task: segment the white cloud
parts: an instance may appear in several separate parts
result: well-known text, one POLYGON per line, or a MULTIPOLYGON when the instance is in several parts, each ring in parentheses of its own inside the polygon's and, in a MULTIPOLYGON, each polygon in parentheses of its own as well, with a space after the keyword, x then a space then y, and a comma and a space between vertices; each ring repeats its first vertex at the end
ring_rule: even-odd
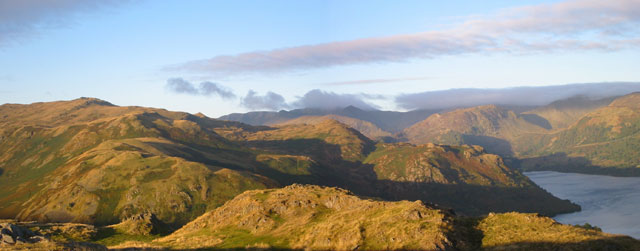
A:
POLYGON ((533 87, 518 87, 498 89, 455 89, 398 95, 395 100, 396 103, 399 107, 411 110, 416 109, 435 109, 461 107, 467 107, 491 104, 531 106, 545 105, 557 100, 565 99, 576 96, 583 96, 594 99, 628 94, 632 92, 640 91, 640 83, 604 83, 572 84, 551 86, 533 87))

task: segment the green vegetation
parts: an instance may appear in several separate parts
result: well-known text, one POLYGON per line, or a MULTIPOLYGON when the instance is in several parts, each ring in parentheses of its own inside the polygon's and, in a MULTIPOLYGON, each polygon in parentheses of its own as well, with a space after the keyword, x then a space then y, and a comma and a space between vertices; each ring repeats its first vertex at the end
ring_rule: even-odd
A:
POLYGON ((638 250, 638 241, 630 237, 626 236, 607 234, 594 229, 560 224, 549 218, 537 216, 533 214, 507 213, 505 214, 492 214, 479 221, 478 228, 483 232, 482 247, 486 250, 502 250, 506 247, 513 250, 586 250, 638 250))
POLYGON ((147 243, 151 243, 154 239, 162 237, 162 235, 154 234, 156 235, 135 235, 129 234, 115 228, 111 227, 102 227, 97 230, 96 236, 91 239, 92 242, 103 245, 108 246, 113 246, 121 244, 130 241, 140 242, 147 243))

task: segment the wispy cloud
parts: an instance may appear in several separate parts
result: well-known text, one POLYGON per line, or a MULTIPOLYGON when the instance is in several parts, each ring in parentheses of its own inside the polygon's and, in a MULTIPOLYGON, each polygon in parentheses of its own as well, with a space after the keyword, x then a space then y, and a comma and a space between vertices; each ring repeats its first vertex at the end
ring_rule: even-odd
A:
POLYGON ((435 58, 439 56, 472 53, 485 53, 504 52, 523 53, 574 50, 617 50, 640 46, 640 40, 636 37, 640 31, 640 0, 580 0, 505 9, 491 15, 473 17, 448 29, 410 34, 345 41, 278 49, 267 51, 256 51, 233 55, 220 55, 207 59, 193 61, 170 67, 168 69, 198 72, 223 76, 262 73, 278 73, 309 69, 368 63, 401 62, 413 59, 435 58))
POLYGON ((502 105, 511 105, 532 106, 545 105, 557 100, 564 99, 575 96, 583 96, 594 99, 621 95, 627 94, 633 92, 640 91, 640 83, 636 82, 618 82, 616 83, 604 83, 572 84, 551 86, 531 87, 518 87, 498 89, 455 89, 408 94, 403 94, 396 97, 395 102, 399 107, 407 109, 438 109, 443 108, 466 107, 491 104, 502 105))
POLYGON ((224 99, 232 99, 236 97, 236 96, 232 91, 225 87, 216 83, 205 81, 206 82, 201 82, 198 88, 193 84, 181 78, 171 78, 167 80, 166 88, 172 92, 176 93, 193 95, 208 96, 212 96, 216 95, 224 99))
POLYGON ((0 1, 0 46, 8 44, 19 40, 26 36, 36 33, 43 30, 60 27, 68 24, 70 19, 76 14, 108 8, 111 8, 120 5, 129 0, 108 0, 104 1, 94 0, 18 0, 13 1, 9 0, 7 1, 0 1))
POLYGON ((429 77, 415 77, 413 78, 400 78, 378 79, 370 79, 360 80, 346 81, 332 82, 322 83, 319 85, 362 85, 367 84, 382 83, 397 82, 410 81, 414 81, 430 79, 429 77))

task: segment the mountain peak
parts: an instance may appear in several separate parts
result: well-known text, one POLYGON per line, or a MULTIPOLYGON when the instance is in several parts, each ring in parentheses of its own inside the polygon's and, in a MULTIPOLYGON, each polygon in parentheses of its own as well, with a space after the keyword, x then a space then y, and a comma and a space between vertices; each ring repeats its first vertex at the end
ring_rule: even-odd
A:
POLYGON ((350 105, 348 106, 344 108, 343 107, 343 111, 350 112, 359 112, 363 111, 363 110, 359 108, 352 105, 350 105))
POLYGON ((107 101, 96 98, 90 97, 81 97, 79 98, 74 100, 68 101, 72 103, 77 103, 80 105, 88 106, 92 105, 107 106, 116 106, 111 103, 107 101))

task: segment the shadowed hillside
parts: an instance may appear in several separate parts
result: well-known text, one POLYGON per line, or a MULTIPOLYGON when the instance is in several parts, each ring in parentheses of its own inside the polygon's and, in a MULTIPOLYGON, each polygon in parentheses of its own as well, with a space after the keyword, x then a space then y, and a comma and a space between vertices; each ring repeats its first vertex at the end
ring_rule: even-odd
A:
POLYGON ((606 106, 612 102, 617 97, 612 97, 595 100, 585 97, 577 96, 568 99, 560 100, 551 103, 551 104, 534 109, 530 111, 523 112, 521 115, 531 123, 535 123, 547 129, 557 130, 566 128, 574 123, 584 115, 598 108, 606 106))
POLYGON ((527 170, 553 170, 616 175, 640 175, 640 171, 628 168, 640 165, 636 150, 640 144, 637 127, 638 93, 616 98, 609 98, 594 100, 582 97, 576 97, 558 101, 546 106, 518 114, 510 110, 491 105, 456 110, 440 114, 436 114, 404 130, 403 137, 414 143, 432 142, 446 144, 468 144, 481 145, 489 152, 509 157, 509 164, 527 170))
POLYGON ((546 130, 537 124, 531 123, 522 116, 510 110, 493 105, 488 105, 456 110, 440 114, 435 114, 420 122, 415 124, 404 130, 402 135, 408 139, 411 143, 418 144, 431 142, 442 144, 451 144, 455 145, 464 144, 472 144, 481 145, 491 152, 500 154, 504 156, 509 156, 514 155, 510 141, 524 132, 538 132, 546 130))
POLYGON ((636 169, 640 166, 638 149, 640 149, 640 104, 640 93, 634 93, 616 99, 608 105, 586 114, 568 128, 555 133, 528 139, 529 144, 523 144, 522 154, 524 158, 521 164, 526 169, 551 169, 546 166, 567 171, 580 171, 582 165, 588 170, 593 167, 606 168, 613 168, 611 174, 623 174, 639 175, 640 172, 624 171, 620 168, 629 168, 636 169))

